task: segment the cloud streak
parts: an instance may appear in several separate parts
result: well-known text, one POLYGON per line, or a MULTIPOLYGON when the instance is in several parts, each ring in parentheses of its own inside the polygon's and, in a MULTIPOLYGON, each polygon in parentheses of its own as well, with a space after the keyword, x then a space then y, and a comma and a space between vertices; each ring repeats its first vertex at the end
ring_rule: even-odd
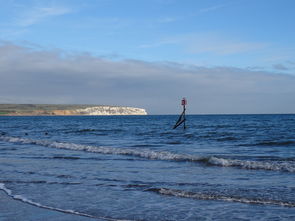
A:
POLYGON ((180 37, 180 41, 186 46, 186 50, 193 54, 200 53, 210 53, 220 55, 226 55, 237 54, 247 52, 257 51, 266 47, 268 44, 257 42, 250 42, 233 39, 232 37, 226 37, 221 34, 213 33, 198 33, 189 35, 180 37))
POLYGON ((225 4, 219 4, 221 5, 216 5, 209 7, 200 9, 199 12, 204 13, 215 11, 225 7, 227 5, 225 4))
POLYGON ((191 34, 185 34, 177 36, 171 36, 154 43, 147 44, 143 44, 139 47, 144 48, 155 48, 168 45, 176 45, 180 46, 185 50, 191 54, 197 54, 206 53, 218 55, 230 55, 256 51, 267 48, 268 44, 260 42, 249 42, 240 40, 232 39, 232 37, 227 37, 217 33, 193 33, 191 34))
POLYGON ((69 54, 60 50, 47 51, 38 49, 38 50, 9 43, 3 43, 0 47, 0 102, 19 103, 63 103, 86 104, 104 104, 142 107, 147 109, 149 113, 158 114, 179 113, 179 99, 186 95, 189 101, 188 112, 193 113, 286 113, 295 112, 295 76, 276 74, 226 67, 215 67, 211 68, 178 64, 150 62, 146 62, 135 60, 125 60, 115 61, 86 54, 69 54))
POLYGON ((41 22, 49 18, 64 15, 69 13, 72 11, 68 8, 62 7, 34 7, 34 8, 24 13, 23 14, 17 21, 16 24, 19 26, 24 27, 28 27, 41 22))
POLYGON ((282 71, 289 70, 289 68, 282 64, 277 64, 273 65, 273 67, 274 69, 282 71))

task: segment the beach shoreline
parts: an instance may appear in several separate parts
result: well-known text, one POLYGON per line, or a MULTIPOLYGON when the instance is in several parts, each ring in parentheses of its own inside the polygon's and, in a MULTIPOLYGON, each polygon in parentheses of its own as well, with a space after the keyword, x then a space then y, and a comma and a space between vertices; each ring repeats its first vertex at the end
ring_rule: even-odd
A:
POLYGON ((100 220, 98 219, 91 218, 70 214, 68 214, 43 208, 41 208, 23 202, 19 200, 16 200, 9 196, 2 190, 0 193, 0 221, 17 221, 21 220, 32 221, 36 221, 40 220, 45 221, 49 220, 62 221, 66 220, 77 221, 87 221, 100 220))

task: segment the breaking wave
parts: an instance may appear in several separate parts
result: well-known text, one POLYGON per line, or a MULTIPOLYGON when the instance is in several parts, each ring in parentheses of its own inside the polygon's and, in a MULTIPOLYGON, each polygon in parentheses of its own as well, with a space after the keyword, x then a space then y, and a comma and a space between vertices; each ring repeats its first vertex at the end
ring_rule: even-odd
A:
POLYGON ((213 194, 204 193, 192 192, 180 190, 164 188, 151 188, 144 190, 154 192, 158 194, 177 197, 194 199, 201 200, 213 200, 224 201, 251 204, 252 204, 275 205, 289 207, 295 207, 295 202, 287 202, 276 200, 268 199, 264 199, 258 198, 260 199, 251 198, 247 198, 235 196, 229 196, 213 194))
MULTIPOLYGON (((0 183, 0 190, 4 191, 6 194, 16 200, 21 201, 24 203, 44 209, 46 209, 59 212, 68 214, 75 215, 92 218, 101 220, 114 221, 120 221, 120 219, 117 219, 105 217, 100 217, 92 216, 92 215, 67 209, 62 209, 54 207, 43 205, 41 204, 28 199, 25 197, 21 195, 15 195, 11 193, 13 192, 4 185, 6 184, 0 183)), ((123 221, 122 219, 121 221, 123 221)), ((125 221, 127 221, 126 219, 125 221)))
POLYGON ((290 162, 267 162, 242 160, 231 159, 227 159, 215 157, 211 157, 208 159, 208 163, 212 165, 227 167, 239 167, 244 169, 263 170, 282 171, 295 173, 295 164, 290 162))
POLYGON ((214 166, 229 167, 235 167, 245 169, 259 170, 282 171, 288 172, 295 173, 295 162, 285 161, 281 162, 281 161, 272 162, 260 161, 253 161, 232 159, 228 159, 212 156, 207 157, 185 154, 179 154, 166 151, 157 151, 141 148, 143 149, 120 148, 112 147, 94 146, 71 143, 45 140, 36 140, 25 138, 14 137, 6 136, 0 136, 1 140, 6 142, 27 144, 31 144, 54 148, 82 151, 98 153, 103 154, 124 155, 137 157, 155 160, 161 160, 183 162, 199 162, 204 163, 208 165, 214 166))
MULTIPOLYGON (((50 184, 48 185, 52 184, 69 185, 78 185, 83 183, 77 182, 59 182, 53 181, 49 182, 51 181, 37 180, 28 181, 22 180, 0 180, 0 183, 7 183, 24 184, 50 184)), ((64 178, 61 174, 60 176, 56 176, 59 178, 64 178)), ((66 176, 65 178, 67 178, 66 176)))
POLYGON ((0 190, 3 190, 8 195, 13 198, 13 199, 18 200, 31 205, 36 206, 40 208, 48 209, 51 210, 60 212, 65 213, 76 215, 93 218, 97 218, 88 214, 82 213, 76 211, 70 210, 66 210, 52 207, 43 205, 39 203, 35 202, 32 201, 20 195, 13 195, 11 190, 5 187, 6 186, 2 183, 0 183, 0 190))

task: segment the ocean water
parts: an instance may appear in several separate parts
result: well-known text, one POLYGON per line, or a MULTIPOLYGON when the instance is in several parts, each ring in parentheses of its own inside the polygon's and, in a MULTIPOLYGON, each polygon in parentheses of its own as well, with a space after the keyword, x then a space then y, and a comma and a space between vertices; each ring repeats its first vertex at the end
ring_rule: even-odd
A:
POLYGON ((179 116, 122 116, 24 117, 0 117, 0 189, 12 198, 37 207, 102 220, 280 220, 295 220, 295 115, 187 115, 187 130, 181 128, 171 129, 179 116))

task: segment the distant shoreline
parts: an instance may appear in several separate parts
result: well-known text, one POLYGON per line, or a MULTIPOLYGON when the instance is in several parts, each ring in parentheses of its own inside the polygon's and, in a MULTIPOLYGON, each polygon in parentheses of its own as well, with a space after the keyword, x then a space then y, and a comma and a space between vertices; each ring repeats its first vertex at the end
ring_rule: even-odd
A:
POLYGON ((96 105, 87 105, 65 104, 0 104, 0 116, 88 116, 97 115, 101 116, 112 115, 147 115, 146 109, 131 107, 118 106, 96 105))

